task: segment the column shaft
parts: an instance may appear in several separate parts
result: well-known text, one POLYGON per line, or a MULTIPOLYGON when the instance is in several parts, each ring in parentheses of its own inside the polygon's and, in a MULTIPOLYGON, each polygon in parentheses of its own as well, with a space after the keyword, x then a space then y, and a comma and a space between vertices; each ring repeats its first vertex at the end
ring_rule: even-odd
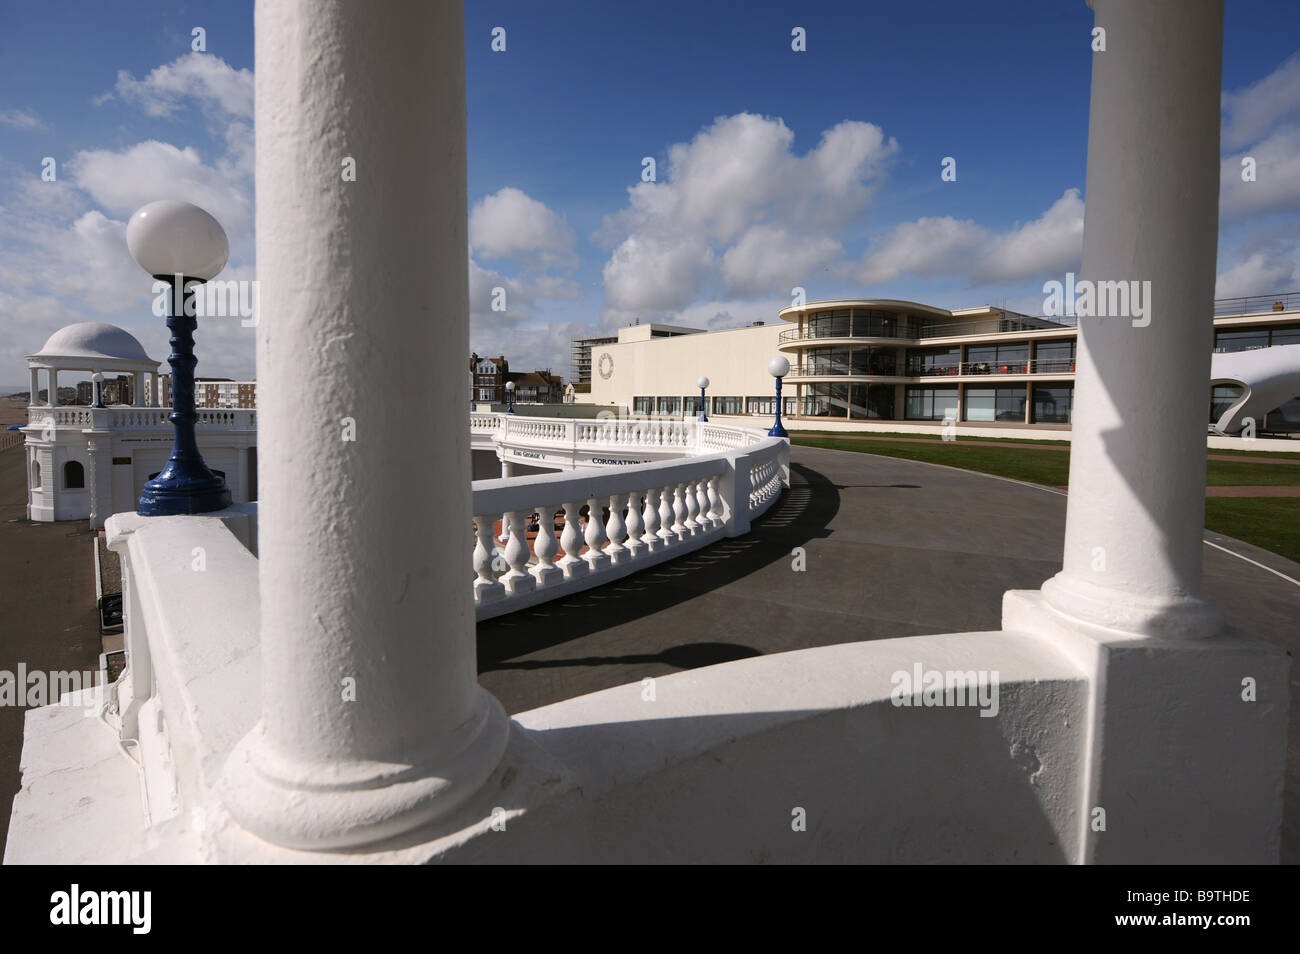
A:
POLYGON ((1063 571, 1042 587, 1048 603, 1066 614, 1116 629, 1148 635, 1205 636, 1219 630, 1221 617, 1198 596, 1202 565, 1206 455, 1206 420, 1217 246, 1222 0, 1095 0, 1096 24, 1106 30, 1107 50, 1093 54, 1084 247, 1081 281, 1127 283, 1131 317, 1080 317, 1070 480, 1063 571), (1130 293, 1139 292, 1146 312, 1139 315, 1130 293))
POLYGON ((226 801, 241 824, 270 841, 301 847, 328 848, 372 842, 415 827, 461 803, 492 772, 504 748, 508 723, 498 703, 476 684, 475 615, 470 581, 470 456, 460 375, 431 374, 446 354, 468 354, 467 236, 463 9, 460 3, 395 2, 373 5, 331 0, 285 0, 256 5, 257 255, 264 309, 277 317, 258 326, 259 527, 263 686, 262 719, 227 766, 226 801), (401 400, 448 408, 448 413, 411 415, 395 413, 401 400))

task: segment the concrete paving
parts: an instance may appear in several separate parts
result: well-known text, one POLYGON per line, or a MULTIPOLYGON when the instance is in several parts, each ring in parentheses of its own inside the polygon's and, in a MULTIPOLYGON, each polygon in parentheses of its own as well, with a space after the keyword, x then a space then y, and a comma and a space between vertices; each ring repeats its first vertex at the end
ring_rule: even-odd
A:
MULTIPOLYGON (((922 634, 999 629, 1002 592, 1012 588, 1035 588, 1060 569, 1066 497, 1049 489, 924 463, 841 451, 793 447, 791 489, 750 533, 605 587, 478 625, 480 680, 513 713, 616 685, 752 655, 853 641, 922 634), (806 551, 807 570, 792 570, 795 547, 806 551)), ((1296 652, 1300 647, 1300 586, 1276 574, 1300 581, 1300 565, 1238 541, 1210 533, 1207 538, 1254 561, 1258 566, 1209 545, 1205 552, 1205 590, 1234 625, 1296 652)), ((1292 706, 1284 859, 1300 862, 1300 706, 1292 706)), ((1293 668, 1292 696, 1300 697, 1300 683, 1293 668)))
MULTIPOLYGON (((25 518, 26 481, 23 450, 19 447, 0 452, 0 605, 0 670, 16 674, 21 663, 30 671, 88 672, 97 669, 101 644, 96 610, 92 547, 94 536, 86 521, 35 524, 25 518)), ((24 708, 0 705, 0 855, 7 834, 12 797, 18 790, 24 708)))

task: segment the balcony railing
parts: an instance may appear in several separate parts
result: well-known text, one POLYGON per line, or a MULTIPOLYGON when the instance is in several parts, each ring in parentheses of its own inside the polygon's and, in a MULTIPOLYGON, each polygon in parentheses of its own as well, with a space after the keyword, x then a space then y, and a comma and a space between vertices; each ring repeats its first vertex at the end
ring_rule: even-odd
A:
POLYGON ((794 342, 832 338, 852 338, 859 339, 882 338, 898 340, 919 341, 937 338, 992 334, 1001 334, 1074 329, 1077 325, 1077 318, 1073 316, 1016 318, 1006 317, 951 323, 934 323, 911 320, 898 322, 895 327, 887 329, 869 327, 862 331, 855 327, 821 327, 790 328, 779 335, 779 346, 794 342))
POLYGON ((934 366, 922 366, 912 365, 900 372, 896 366, 882 365, 869 365, 867 369, 851 369, 843 366, 830 367, 808 363, 793 365, 790 373, 792 377, 859 376, 918 378, 953 376, 1042 374, 1073 374, 1075 370, 1075 360, 1054 358, 1011 362, 965 362, 934 366))
POLYGON ((1216 299, 1214 313, 1216 317, 1285 311, 1300 310, 1300 292, 1232 298, 1216 299))
MULTIPOLYGON (((170 430, 173 426, 169 419, 171 408, 149 407, 117 407, 95 408, 84 406, 30 406, 28 410, 28 426, 37 427, 50 426, 124 430, 170 430)), ((221 409, 199 408, 196 412, 196 427, 203 428, 256 429, 256 409, 221 409)))

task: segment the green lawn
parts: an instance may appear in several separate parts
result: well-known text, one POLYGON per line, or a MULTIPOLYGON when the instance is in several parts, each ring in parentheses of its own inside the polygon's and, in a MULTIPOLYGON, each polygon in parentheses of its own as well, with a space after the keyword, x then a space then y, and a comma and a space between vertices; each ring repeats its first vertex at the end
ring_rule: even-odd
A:
POLYGON ((1300 562, 1300 498, 1206 498, 1206 525, 1208 529, 1264 548, 1296 562, 1300 562))
MULTIPOLYGON (((1068 483, 1069 453, 1026 446, 1022 448, 988 447, 935 440, 922 443, 793 434, 792 444, 872 454, 939 464, 1060 488, 1068 483)), ((1207 498, 1207 528, 1253 544, 1300 562, 1300 498, 1212 498, 1207 498)), ((1207 461, 1207 484, 1213 486, 1300 486, 1300 466, 1244 460, 1207 461)))

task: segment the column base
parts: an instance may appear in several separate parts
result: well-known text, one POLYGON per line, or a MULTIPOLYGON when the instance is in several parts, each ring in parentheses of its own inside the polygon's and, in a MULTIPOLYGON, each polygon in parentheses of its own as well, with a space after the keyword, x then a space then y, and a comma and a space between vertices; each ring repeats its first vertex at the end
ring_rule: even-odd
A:
POLYGON ((285 758, 267 743, 261 722, 238 743, 228 759, 219 787, 220 797, 237 823, 266 842, 306 850, 344 849, 377 843, 413 830, 448 813, 466 801, 496 769, 508 742, 510 722, 498 700, 480 689, 477 715, 460 729, 458 749, 421 766, 346 760, 303 762, 285 758))
POLYGON ((1224 620, 1220 612, 1209 602, 1199 597, 1147 598, 1059 573, 1043 584, 1041 592, 1046 603, 1055 611, 1081 622, 1132 635, 1176 639, 1203 639, 1215 636, 1224 628, 1224 620))
POLYGON ((1089 682, 1088 725, 1082 727, 1085 764, 1075 811, 1079 835, 1077 863, 1276 864, 1279 856, 1287 746, 1290 659, 1283 649, 1225 627, 1215 639, 1152 637, 1109 629, 1069 617, 1051 606, 1042 591, 1007 591, 1003 599, 1003 630, 1029 634, 1050 644, 1084 672, 1089 682))

